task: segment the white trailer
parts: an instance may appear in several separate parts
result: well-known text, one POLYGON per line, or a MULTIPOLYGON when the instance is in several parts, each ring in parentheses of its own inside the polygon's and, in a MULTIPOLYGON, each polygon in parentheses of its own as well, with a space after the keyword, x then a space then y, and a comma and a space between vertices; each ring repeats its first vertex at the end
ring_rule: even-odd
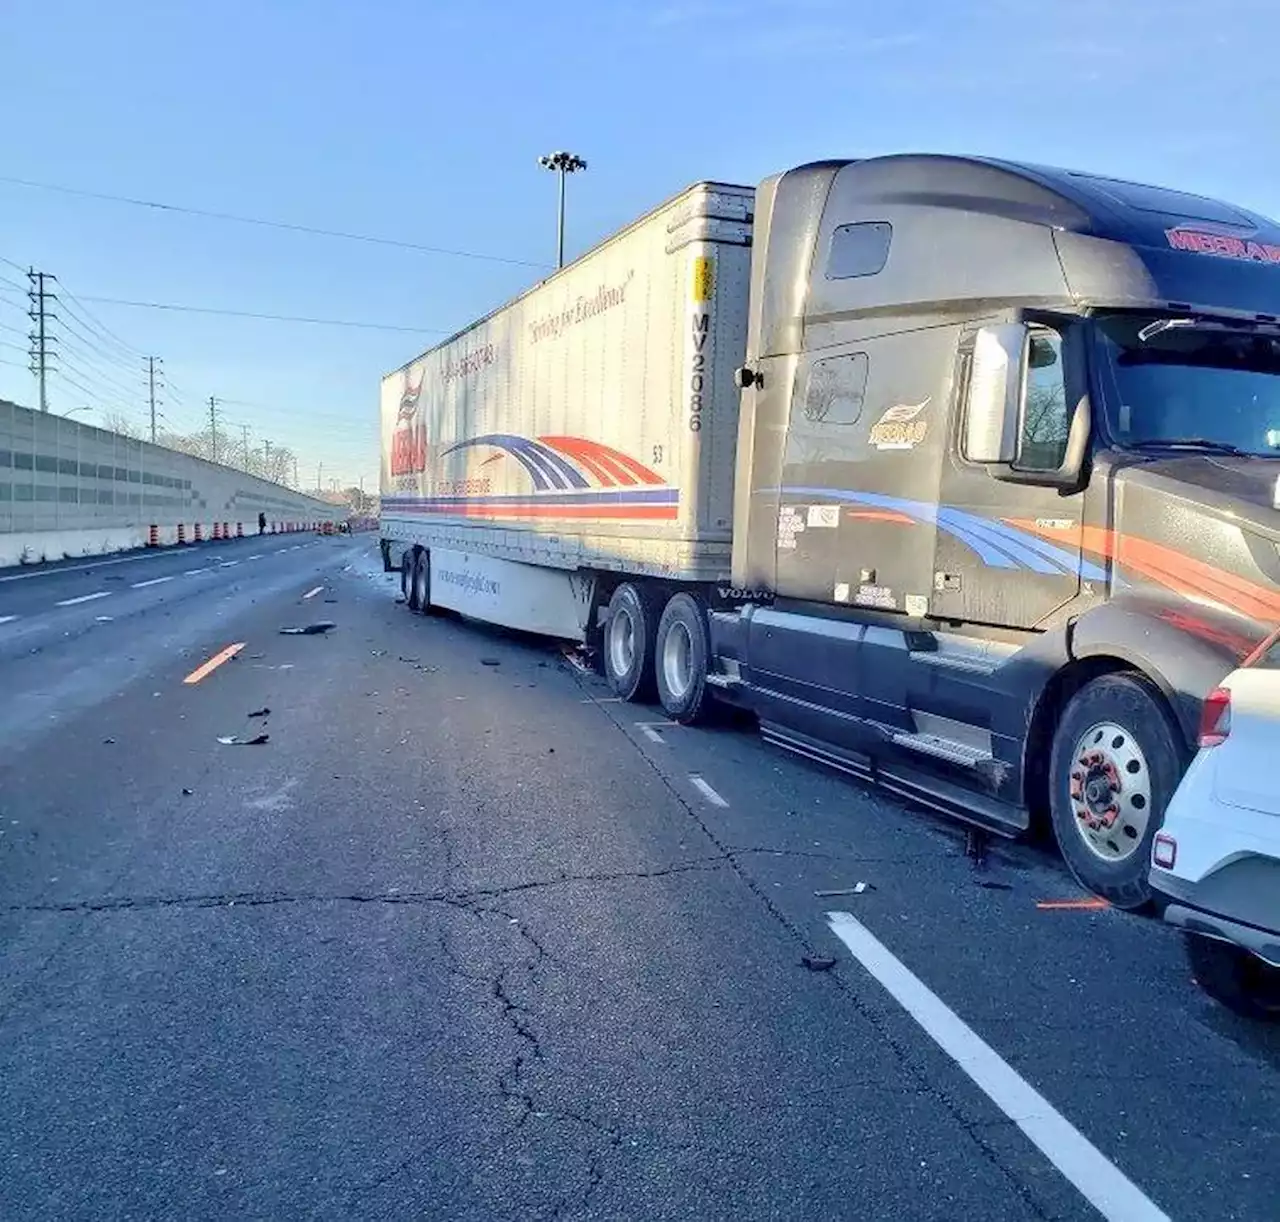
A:
POLYGON ((607 620, 617 619, 614 648, 634 690, 648 684, 661 609, 679 588, 699 599, 729 578, 739 394, 734 377, 746 354, 753 188, 700 183, 667 202, 532 289, 385 378, 381 389, 381 526, 385 562, 401 571, 406 598, 416 611, 441 606, 492 623, 592 643, 607 620))

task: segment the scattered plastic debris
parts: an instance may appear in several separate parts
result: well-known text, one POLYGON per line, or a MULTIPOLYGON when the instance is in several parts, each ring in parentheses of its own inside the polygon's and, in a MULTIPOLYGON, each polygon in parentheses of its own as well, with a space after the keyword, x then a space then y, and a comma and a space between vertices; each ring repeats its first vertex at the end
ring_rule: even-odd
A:
POLYGON ((285 627, 279 630, 281 635, 318 635, 323 634, 336 627, 336 623, 329 621, 322 621, 302 627, 285 627))
POLYGON ((499 659, 486 657, 479 659, 482 665, 490 667, 496 667, 501 665, 501 660, 499 659))
POLYGON ((185 796, 192 796, 194 791, 190 788, 184 786, 181 792, 185 796))
POLYGON ((1097 896, 1075 899, 1038 901, 1036 905, 1037 910, 1096 911, 1102 911, 1110 908, 1109 901, 1097 896))
POLYGON ((114 745, 116 741, 113 737, 108 737, 103 740, 104 745, 114 745))
POLYGON ((95 622, 102 623, 106 623, 113 622, 113 617, 102 615, 95 617, 95 622))
POLYGON ((217 740, 220 743, 226 745, 261 745, 266 744, 269 740, 269 735, 266 733, 261 733, 251 738, 243 738, 235 735, 219 736, 217 740))
POLYGON ((816 898, 831 898, 862 894, 867 891, 875 889, 873 885, 861 881, 851 888, 820 890, 813 892, 816 898))
POLYGON ((260 718, 270 716, 271 711, 269 707, 264 707, 260 709, 252 711, 246 715, 250 718, 260 718))
POLYGON ((835 966, 836 960, 827 956, 807 954, 801 957, 803 965, 811 971, 818 972, 828 971, 835 966))
POLYGON ((1010 884, 988 880, 984 880, 977 883, 980 888, 996 891, 1011 891, 1015 888, 1010 884))

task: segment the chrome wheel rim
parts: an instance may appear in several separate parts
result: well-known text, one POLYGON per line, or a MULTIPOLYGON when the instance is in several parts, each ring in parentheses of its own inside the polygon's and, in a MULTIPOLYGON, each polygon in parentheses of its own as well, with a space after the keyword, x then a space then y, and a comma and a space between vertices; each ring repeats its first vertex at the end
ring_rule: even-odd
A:
POLYGON ((693 685, 693 641, 687 625, 677 620, 672 623, 663 643, 662 658, 664 680, 671 696, 678 701, 683 699, 693 685))
POLYGON ((1140 850, 1152 816, 1152 785, 1149 767, 1139 743, 1128 729, 1110 721, 1093 725, 1078 740, 1072 757, 1067 786, 1076 828, 1085 847, 1095 856, 1109 863, 1121 863, 1140 850))
POLYGON ((636 646, 635 637, 635 624, 628 608, 620 608, 610 617, 609 630, 609 662, 614 675, 621 677, 628 675, 634 663, 636 646))

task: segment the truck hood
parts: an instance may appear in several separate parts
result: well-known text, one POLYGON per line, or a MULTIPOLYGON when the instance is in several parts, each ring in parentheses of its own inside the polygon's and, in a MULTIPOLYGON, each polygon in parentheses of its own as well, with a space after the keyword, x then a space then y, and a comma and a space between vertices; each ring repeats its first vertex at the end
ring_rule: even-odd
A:
POLYGON ((1188 454, 1143 460, 1133 465, 1125 465, 1117 471, 1117 483, 1122 489, 1150 491, 1161 501, 1175 503, 1232 523, 1275 542, 1280 542, 1280 459, 1199 454, 1188 454))

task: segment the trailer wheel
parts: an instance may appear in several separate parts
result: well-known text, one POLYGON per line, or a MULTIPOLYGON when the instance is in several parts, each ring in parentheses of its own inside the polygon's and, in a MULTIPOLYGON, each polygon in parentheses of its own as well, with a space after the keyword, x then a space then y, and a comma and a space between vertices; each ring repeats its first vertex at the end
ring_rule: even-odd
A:
POLYGON ((420 549, 416 554, 413 573, 413 584, 414 596, 411 605, 414 610, 424 615, 431 614, 430 589, 430 564, 429 553, 420 549))
POLYGON ((402 556, 400 569, 401 579, 401 593, 407 605, 411 611, 417 611, 415 600, 415 574, 416 558, 414 552, 407 549, 402 556))
POLYGON ((707 670, 710 648, 705 609, 696 597, 681 591, 668 601, 658 625, 655 644, 655 679, 660 702, 668 716, 679 723, 689 725, 705 720, 710 706, 705 679, 707 670))
POLYGON ((1122 909, 1137 910, 1151 901, 1148 871, 1152 842, 1184 769, 1177 731, 1161 694, 1145 679, 1131 674, 1107 674, 1088 683, 1068 702, 1054 738, 1051 759, 1050 811, 1055 837, 1066 863, 1080 883, 1122 909))
POLYGON ((1185 947, 1189 964, 1197 982, 1206 993, 1236 1013, 1252 1019, 1280 1021, 1280 968, 1272 967, 1248 951, 1233 944, 1197 934, 1186 933, 1185 947))
POLYGON ((653 690, 653 665, 657 615, 653 599, 648 590, 625 581, 616 588, 610 600, 604 634, 604 662, 606 678, 616 695, 627 701, 642 701, 651 697, 653 690))

